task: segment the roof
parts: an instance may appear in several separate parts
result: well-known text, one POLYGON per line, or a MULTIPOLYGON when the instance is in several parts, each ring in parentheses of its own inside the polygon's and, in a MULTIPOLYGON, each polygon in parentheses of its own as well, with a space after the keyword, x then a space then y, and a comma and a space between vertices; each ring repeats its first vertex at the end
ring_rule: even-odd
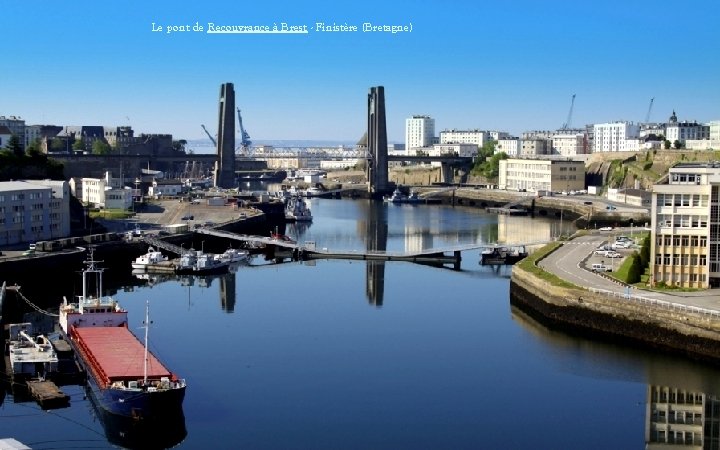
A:
MULTIPOLYGON (((123 380, 136 380, 143 378, 144 368, 144 353, 145 349, 141 342, 125 327, 80 327, 73 330, 91 352, 108 381, 123 380)), ((155 356, 148 352, 148 377, 155 379, 162 377, 173 377, 170 372, 155 356)))
POLYGON ((45 186, 25 181, 0 181, 0 192, 19 191, 26 190, 45 190, 50 189, 50 186, 45 186))

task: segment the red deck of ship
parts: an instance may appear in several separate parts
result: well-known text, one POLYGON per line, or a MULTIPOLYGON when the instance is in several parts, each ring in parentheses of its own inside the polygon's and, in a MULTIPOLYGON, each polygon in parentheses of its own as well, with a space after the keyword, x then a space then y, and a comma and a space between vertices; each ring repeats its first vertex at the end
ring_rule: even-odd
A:
MULTIPOLYGON (((144 368, 144 353, 145 349, 141 342, 125 327, 81 327, 73 329, 81 349, 87 353, 86 358, 87 362, 93 366, 99 376, 104 379, 97 381, 107 383, 123 380, 138 380, 143 378, 144 368)), ((162 377, 174 378, 171 372, 154 356, 148 351, 147 375, 151 379, 158 379, 162 377)))

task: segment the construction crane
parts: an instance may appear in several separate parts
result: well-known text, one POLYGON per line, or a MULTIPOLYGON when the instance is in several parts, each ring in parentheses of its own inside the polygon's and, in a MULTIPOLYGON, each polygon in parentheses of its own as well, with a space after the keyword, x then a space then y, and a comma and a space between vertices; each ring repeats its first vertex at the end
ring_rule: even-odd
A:
POLYGON ((248 151, 247 150, 252 144, 249 134, 244 129, 242 120, 241 111, 238 107, 237 112, 239 124, 239 129, 241 137, 241 146, 244 151, 248 151))
POLYGON ((644 123, 649 123, 651 112, 654 101, 654 97, 652 98, 651 98, 645 119, 644 123))
POLYGON ((574 101, 577 94, 573 94, 572 96, 570 109, 568 115, 566 122, 563 124, 561 129, 564 130, 571 128, 571 124, 574 105, 574 101))
POLYGON ((201 124, 201 126, 204 131, 207 135, 215 147, 217 147, 217 143, 216 141, 206 128, 205 126, 201 124))

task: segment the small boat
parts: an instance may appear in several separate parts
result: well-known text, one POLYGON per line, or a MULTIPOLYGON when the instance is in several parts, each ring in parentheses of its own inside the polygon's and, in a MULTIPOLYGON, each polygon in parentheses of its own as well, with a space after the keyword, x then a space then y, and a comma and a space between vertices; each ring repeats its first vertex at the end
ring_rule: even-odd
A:
POLYGON ((324 192, 324 191, 316 187, 310 187, 304 191, 304 195, 308 198, 317 197, 321 196, 324 192))
POLYGON ((42 334, 33 335, 33 327, 31 323, 8 324, 9 337, 6 345, 6 352, 9 362, 9 374, 16 380, 38 379, 43 380, 58 374, 58 368, 59 360, 56 352, 50 340, 42 334))
POLYGON ((296 195, 289 198, 287 202, 285 213, 286 220, 291 221, 302 221, 307 222, 313 219, 311 211, 304 199, 301 197, 296 195))
POLYGON ((147 253, 136 258, 132 264, 132 269, 148 269, 148 267, 164 262, 168 262, 168 258, 165 254, 164 256, 160 251, 156 251, 153 247, 149 247, 148 251, 147 253))
POLYGON ((289 237, 283 234, 281 234, 276 231, 276 232, 270 234, 271 238, 271 239, 284 242, 292 243, 296 243, 296 241, 289 237))
POLYGON ((205 253, 201 251, 187 251, 181 255, 180 261, 175 268, 175 272, 179 274, 211 274, 224 273, 228 271, 229 261, 221 259, 219 254, 205 253))
POLYGON ((59 322, 61 335, 71 346, 78 362, 86 372, 88 390, 100 408, 109 413, 141 420, 162 417, 181 410, 187 383, 164 366, 148 349, 149 305, 145 313, 145 337, 142 343, 128 328, 128 313, 112 297, 102 297, 102 269, 96 267, 91 248, 87 266, 83 273, 82 293, 76 302, 70 303, 64 298, 59 310, 59 322))
POLYGON ((480 265, 512 265, 525 258, 528 254, 525 250, 524 246, 514 247, 507 247, 502 246, 496 247, 489 248, 481 252, 481 256, 480 265))
POLYGON ((386 201, 393 203, 421 203, 424 201, 419 198, 418 194, 413 190, 407 195, 402 192, 400 188, 396 188, 391 196, 386 198, 386 201))
POLYGON ((222 254, 218 255, 221 260, 230 263, 235 263, 244 261, 249 258, 249 252, 245 250, 239 249, 230 248, 222 254))

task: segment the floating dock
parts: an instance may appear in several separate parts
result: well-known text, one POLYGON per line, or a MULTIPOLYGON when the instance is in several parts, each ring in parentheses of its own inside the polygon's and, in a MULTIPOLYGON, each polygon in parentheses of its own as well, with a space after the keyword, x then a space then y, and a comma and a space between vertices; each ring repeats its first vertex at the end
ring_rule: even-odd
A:
POLYGON ((70 397, 58 388, 53 382, 44 380, 28 380, 26 383, 30 394, 43 409, 49 409, 60 408, 68 406, 69 404, 70 397))

